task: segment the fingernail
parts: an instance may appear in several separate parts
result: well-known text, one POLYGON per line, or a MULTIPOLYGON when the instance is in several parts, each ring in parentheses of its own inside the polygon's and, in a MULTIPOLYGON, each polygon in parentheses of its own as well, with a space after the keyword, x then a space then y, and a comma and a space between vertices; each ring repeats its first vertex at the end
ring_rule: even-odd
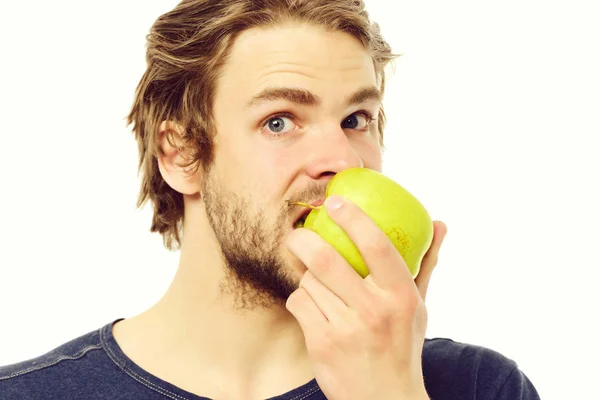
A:
POLYGON ((327 198, 325 202, 325 206, 328 211, 334 211, 342 207, 343 204, 343 200, 338 196, 331 196, 327 198))

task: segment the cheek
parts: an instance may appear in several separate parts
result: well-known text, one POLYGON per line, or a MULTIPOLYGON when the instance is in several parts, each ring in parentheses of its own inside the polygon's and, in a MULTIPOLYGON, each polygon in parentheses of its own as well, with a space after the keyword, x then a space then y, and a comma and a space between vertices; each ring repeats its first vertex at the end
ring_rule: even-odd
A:
POLYGON ((363 136, 350 139, 351 145, 362 160, 365 167, 381 172, 382 166, 382 150, 378 139, 374 136, 369 137, 363 136))
POLYGON ((365 167, 381 172, 382 170, 382 155, 381 148, 378 144, 377 146, 372 146, 375 148, 370 149, 369 155, 364 160, 365 167))
POLYGON ((297 145, 293 146, 285 147, 271 150, 273 151, 268 155, 265 155, 265 160, 268 168, 273 169, 273 173, 283 177, 293 174, 296 171, 302 166, 302 162, 306 157, 307 153, 297 145))
POLYGON ((268 143, 259 146, 253 145, 248 145, 248 149, 253 149, 246 154, 241 167, 237 174, 238 178, 243 177, 244 182, 241 184, 250 185, 255 196, 259 196, 261 203, 265 205, 271 203, 275 206, 278 206, 282 199, 282 195, 286 192, 291 181, 301 165, 301 159, 298 151, 292 151, 293 146, 285 147, 272 146, 268 143))
MULTIPOLYGON (((273 181, 291 179, 305 166, 307 158, 315 150, 310 147, 316 145, 312 142, 308 141, 299 141, 284 147, 266 147, 267 150, 262 152, 259 162, 261 162, 263 170, 270 171, 273 181)), ((373 135, 368 135, 364 134, 356 135, 349 134, 347 137, 350 145, 363 161, 365 167, 379 171, 381 171, 382 165, 382 150, 377 136, 373 135)))
POLYGON ((264 175, 265 193, 271 193, 275 198, 280 200, 282 195, 287 192, 289 186, 297 175, 302 166, 302 153, 296 149, 292 150, 295 146, 291 146, 287 148, 274 148, 269 152, 264 154, 260 161, 264 175))
POLYGON ((222 138, 219 151, 216 155, 222 170, 227 171, 227 179, 231 181, 243 186, 254 186, 265 181, 268 176, 272 171, 269 167, 273 153, 271 150, 251 139, 251 135, 243 134, 231 135, 222 138))

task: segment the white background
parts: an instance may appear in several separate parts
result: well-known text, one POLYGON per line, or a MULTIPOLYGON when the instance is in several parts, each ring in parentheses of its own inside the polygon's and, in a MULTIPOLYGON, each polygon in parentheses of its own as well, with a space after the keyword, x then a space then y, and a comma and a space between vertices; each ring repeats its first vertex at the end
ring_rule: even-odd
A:
MULTIPOLYGON (((599 248, 600 24, 596 1, 373 1, 366 3, 394 51, 402 54, 388 83, 385 103, 389 120, 383 171, 410 190, 425 204, 434 219, 444 220, 450 229, 427 297, 430 316, 428 337, 441 336, 493 348, 517 361, 545 399, 589 399, 597 395, 598 358, 599 248)), ((0 2, 0 44, 1 179, 0 286, 0 366, 31 358, 120 317, 130 317, 148 308, 162 296, 175 272, 179 256, 164 249, 159 234, 149 234, 151 208, 137 210, 137 145, 125 122, 137 83, 145 68, 145 34, 158 16, 175 6, 176 1, 61 1, 0 2)))

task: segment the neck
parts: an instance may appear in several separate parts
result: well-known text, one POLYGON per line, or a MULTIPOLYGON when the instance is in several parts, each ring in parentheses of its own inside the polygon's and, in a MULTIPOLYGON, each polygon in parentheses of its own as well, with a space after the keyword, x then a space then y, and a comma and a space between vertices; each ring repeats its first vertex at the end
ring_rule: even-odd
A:
POLYGON ((165 295, 149 312, 149 317, 160 325, 158 329, 166 343, 172 343, 175 347, 170 349, 172 353, 179 353, 192 356, 196 360, 200 360, 208 368, 214 370, 217 365, 224 373, 238 377, 249 376, 264 367, 275 364, 278 368, 292 366, 304 357, 306 352, 303 334, 296 320, 285 308, 284 304, 275 304, 267 308, 238 308, 236 299, 223 290, 219 279, 212 279, 215 268, 205 264, 191 266, 182 262, 170 287, 165 295))
POLYGON ((145 352, 145 359, 165 361, 169 381, 177 385, 178 376, 174 376, 173 367, 195 376, 195 385, 200 386, 203 396, 212 393, 212 397, 248 397, 249 393, 255 393, 257 397, 265 398, 288 391, 305 383, 312 379, 312 372, 306 351, 304 336, 297 322, 281 302, 268 307, 238 308, 232 294, 222 290, 225 276, 225 269, 216 238, 205 218, 191 217, 195 224, 193 228, 184 225, 184 240, 181 247, 181 258, 174 280, 161 300, 147 311, 133 318, 130 323, 132 332, 139 333, 138 354, 145 352), (206 388, 207 384, 228 388, 226 393, 214 388, 206 388), (198 376, 208 377, 205 386, 198 382, 198 376))

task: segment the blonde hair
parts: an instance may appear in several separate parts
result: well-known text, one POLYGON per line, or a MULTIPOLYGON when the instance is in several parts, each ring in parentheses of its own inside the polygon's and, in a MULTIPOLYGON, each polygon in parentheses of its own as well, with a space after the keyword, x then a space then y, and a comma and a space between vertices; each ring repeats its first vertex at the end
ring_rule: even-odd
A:
MULTIPOLYGON (((150 198, 154 212, 150 231, 162 233, 164 246, 173 251, 181 245, 181 230, 184 213, 183 195, 170 187, 163 179, 158 168, 157 157, 166 155, 159 142, 159 128, 162 121, 176 121, 184 130, 178 138, 189 151, 189 160, 183 167, 209 167, 213 158, 213 138, 215 133, 212 109, 215 82, 236 38, 241 32, 254 27, 266 27, 293 21, 314 24, 331 30, 345 32, 360 40, 372 57, 382 95, 385 83, 384 67, 396 57, 382 36, 377 23, 371 23, 362 0, 183 0, 174 9, 158 18, 147 36, 146 70, 137 87, 132 108, 127 118, 128 125, 133 124, 132 130, 138 143, 139 153, 138 173, 143 175, 137 206, 141 208, 150 198)), ((380 141, 383 147, 383 131, 385 124, 385 114, 381 108, 378 122, 380 141)), ((167 132, 166 138, 173 147, 173 132, 167 132)))

